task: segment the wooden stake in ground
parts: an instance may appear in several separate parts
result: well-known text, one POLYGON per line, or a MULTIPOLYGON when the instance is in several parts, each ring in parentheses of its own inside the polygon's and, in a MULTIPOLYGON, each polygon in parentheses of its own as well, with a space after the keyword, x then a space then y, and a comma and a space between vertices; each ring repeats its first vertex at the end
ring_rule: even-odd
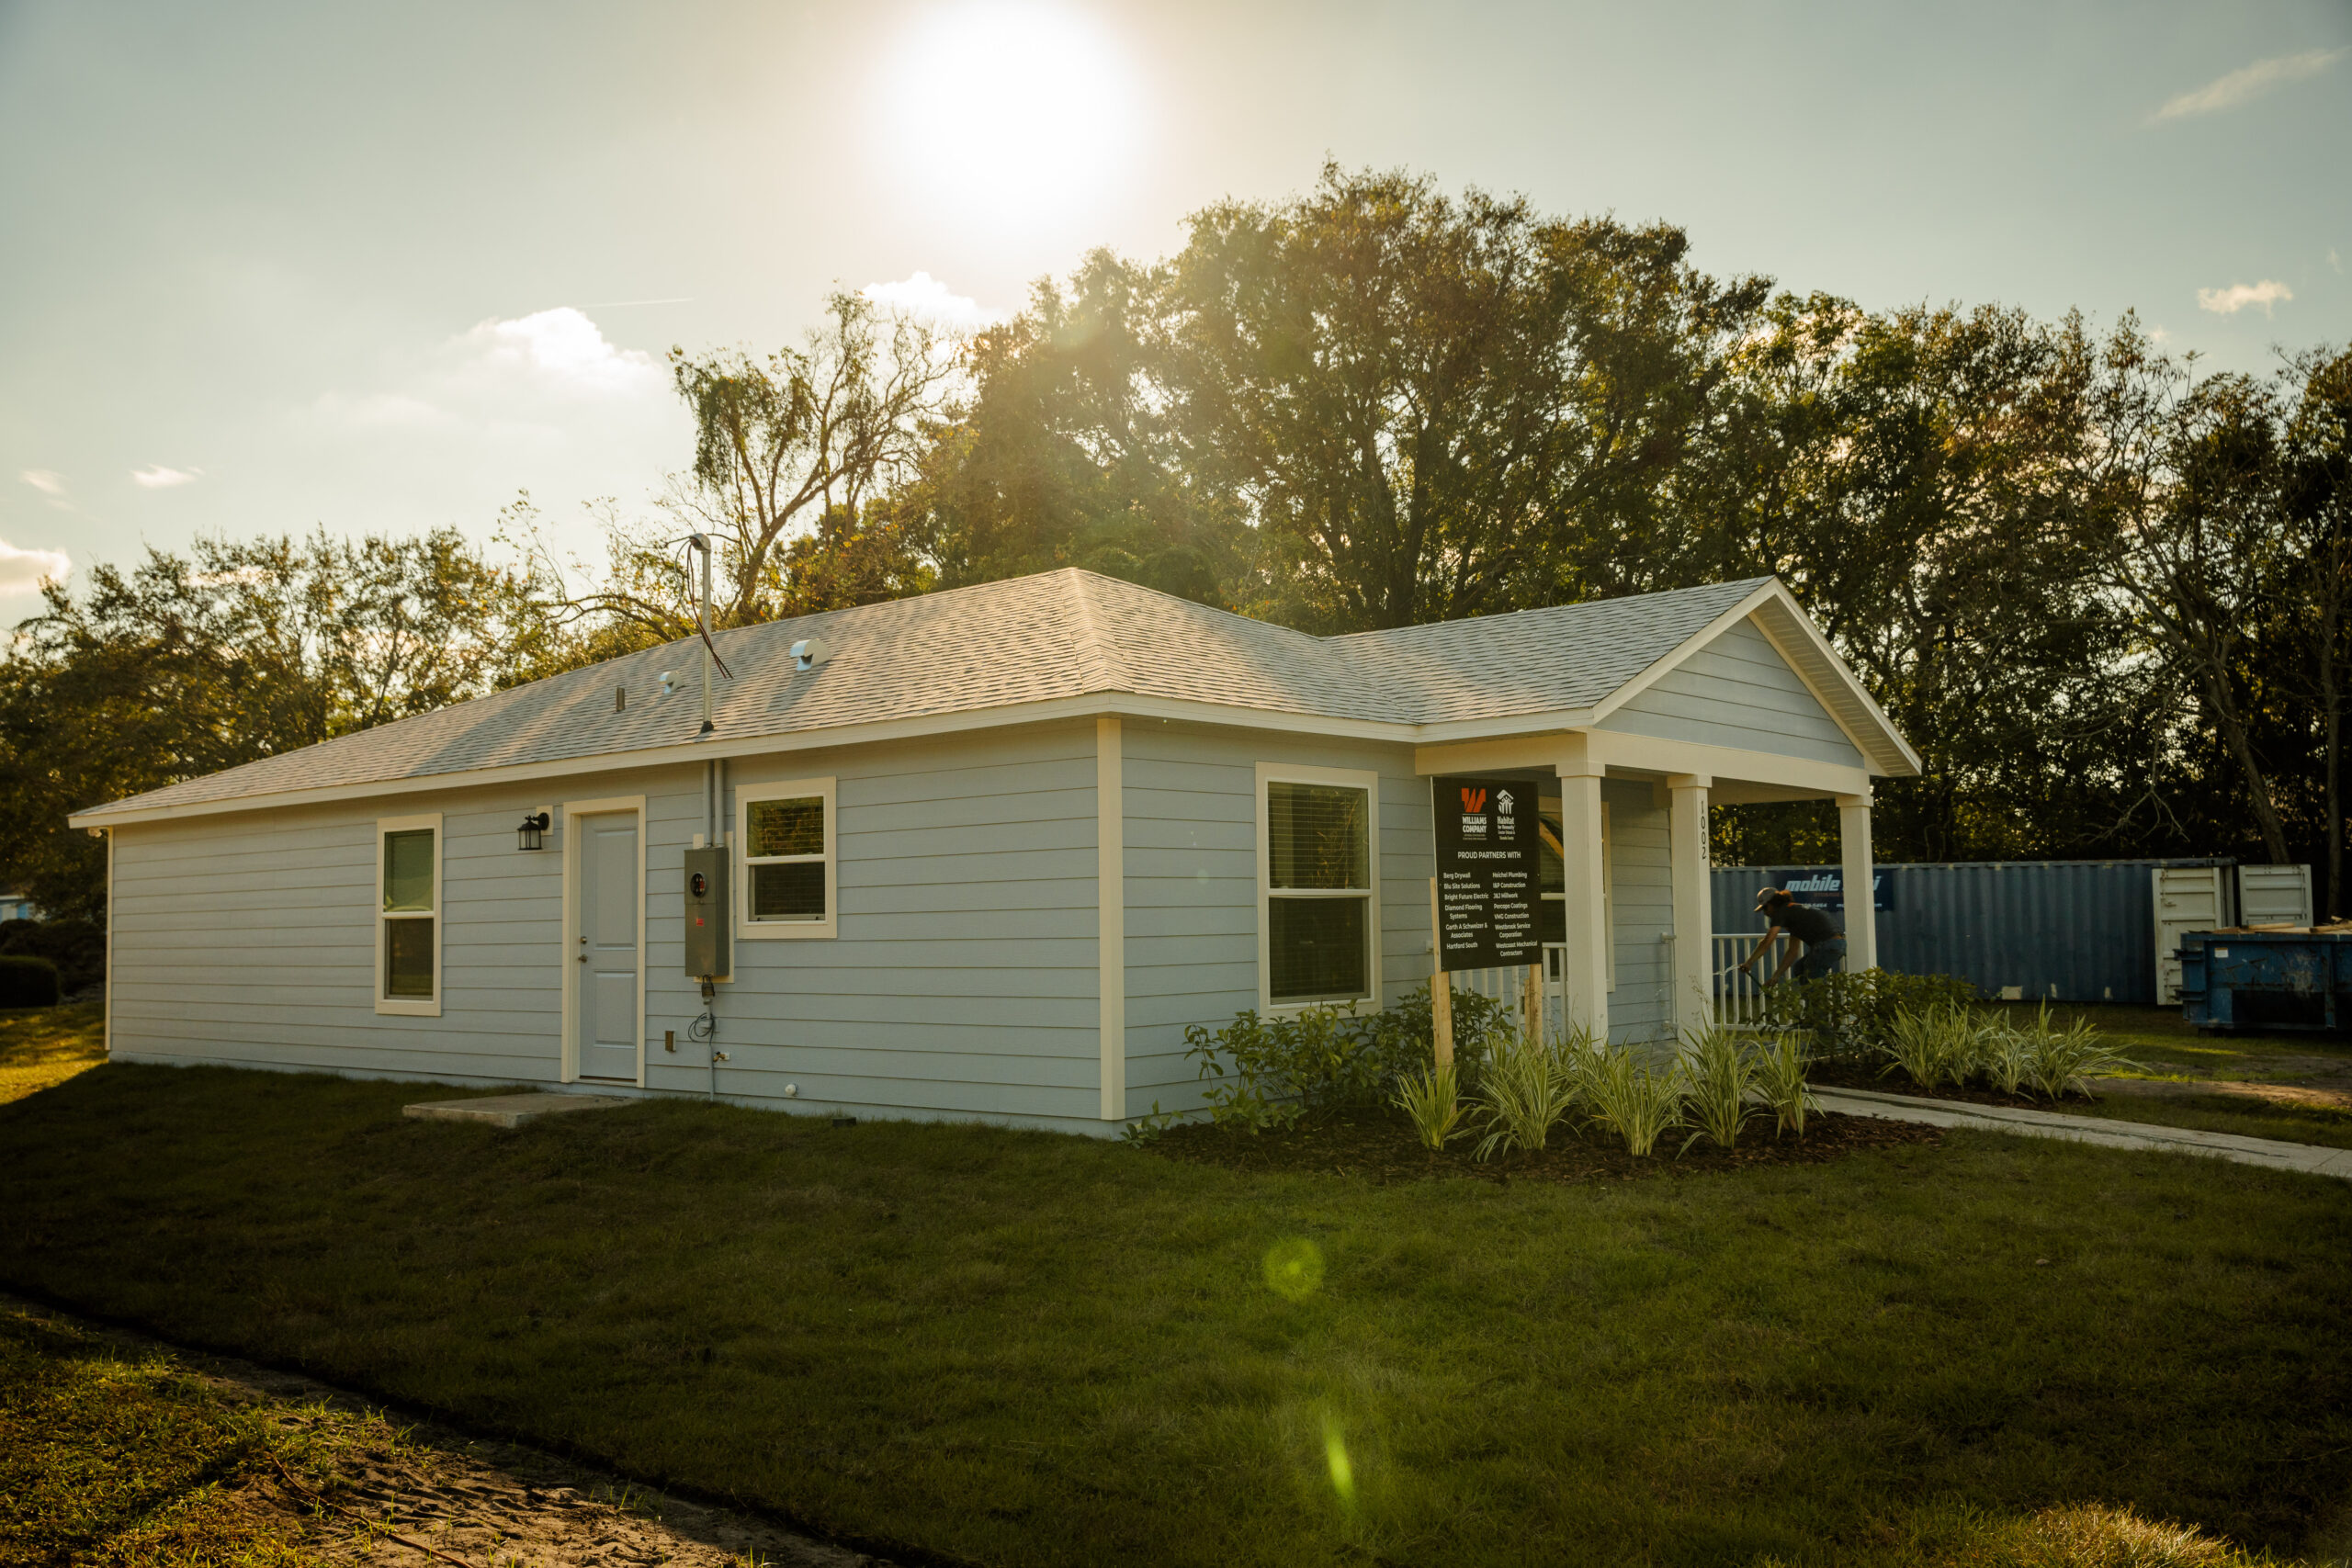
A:
POLYGON ((1539 962, 1527 967, 1523 987, 1522 1003, 1524 1036, 1532 1043, 1540 1043, 1544 1034, 1543 964, 1539 962))
POLYGON ((1450 1066, 1453 1060, 1453 1047, 1450 974, 1443 968, 1442 942, 1438 879, 1432 876, 1430 885, 1432 933, 1433 973, 1430 981, 1435 1066, 1442 1069, 1450 1066))

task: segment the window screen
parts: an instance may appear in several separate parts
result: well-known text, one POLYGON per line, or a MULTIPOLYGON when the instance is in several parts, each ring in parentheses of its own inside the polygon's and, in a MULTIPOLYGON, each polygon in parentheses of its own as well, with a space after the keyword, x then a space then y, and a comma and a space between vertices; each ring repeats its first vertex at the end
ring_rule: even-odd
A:
POLYGON ((1269 780, 1267 790, 1268 897, 1265 911, 1271 1000, 1293 1003, 1362 998, 1370 994, 1370 854, 1368 791, 1358 787, 1269 780))
POLYGON ((821 922, 827 919, 826 800, 822 795, 747 800, 745 809, 748 919, 752 921, 821 922))

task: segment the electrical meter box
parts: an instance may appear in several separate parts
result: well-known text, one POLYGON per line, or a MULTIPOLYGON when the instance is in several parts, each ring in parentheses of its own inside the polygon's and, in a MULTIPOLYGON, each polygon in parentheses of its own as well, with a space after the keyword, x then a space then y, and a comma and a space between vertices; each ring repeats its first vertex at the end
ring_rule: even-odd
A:
POLYGON ((690 849, 684 852, 684 972, 687 978, 724 977, 731 974, 729 936, 729 854, 724 848, 690 849))

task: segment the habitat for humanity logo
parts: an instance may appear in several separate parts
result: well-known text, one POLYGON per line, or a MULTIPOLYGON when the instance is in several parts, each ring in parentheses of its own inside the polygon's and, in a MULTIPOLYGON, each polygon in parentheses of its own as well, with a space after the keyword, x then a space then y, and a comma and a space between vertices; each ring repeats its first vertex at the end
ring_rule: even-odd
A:
POLYGON ((1487 796, 1486 789, 1464 787, 1460 790, 1463 807, 1462 833, 1464 840, 1487 838, 1487 819, 1484 814, 1487 796))
POLYGON ((1495 799, 1498 817, 1498 839, 1506 840, 1514 840, 1516 835, 1516 822, 1514 815, 1514 796, 1507 790, 1497 791, 1495 799))

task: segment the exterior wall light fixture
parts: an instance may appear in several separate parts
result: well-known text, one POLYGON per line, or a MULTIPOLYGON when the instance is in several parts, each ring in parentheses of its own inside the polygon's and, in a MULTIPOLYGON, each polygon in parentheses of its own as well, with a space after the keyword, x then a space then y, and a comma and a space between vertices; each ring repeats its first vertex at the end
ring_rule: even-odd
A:
POLYGON ((551 823, 550 814, 544 809, 525 817, 518 828, 518 850, 525 852, 538 852, 543 846, 543 835, 551 823))

